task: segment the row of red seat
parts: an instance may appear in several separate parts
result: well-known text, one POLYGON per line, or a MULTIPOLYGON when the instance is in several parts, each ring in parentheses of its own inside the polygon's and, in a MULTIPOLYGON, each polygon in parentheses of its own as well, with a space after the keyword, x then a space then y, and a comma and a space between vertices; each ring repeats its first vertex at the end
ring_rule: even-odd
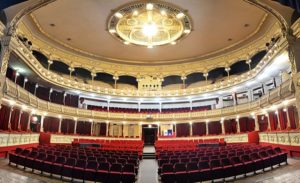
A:
MULTIPOLYGON (((66 149, 61 149, 61 154, 56 157, 55 153, 47 154, 51 151, 41 151, 41 149, 35 149, 31 150, 17 148, 16 153, 10 153, 9 160, 10 164, 13 163, 24 167, 24 169, 29 168, 33 171, 38 169, 41 173, 45 172, 56 175, 60 175, 61 178, 66 177, 71 177, 71 179, 80 179, 93 181, 110 182, 135 182, 136 177, 138 168, 138 159, 130 159, 130 157, 126 157, 129 159, 121 158, 104 158, 101 156, 97 157, 93 156, 87 156, 86 157, 87 153, 82 155, 73 153, 76 151, 70 151, 69 150, 70 154, 64 153, 66 149)), ((87 152, 91 152, 89 149, 87 152)), ((81 151, 77 151, 78 154, 81 151)))
POLYGON ((73 146, 74 144, 87 143, 99 144, 101 145, 101 149, 103 150, 110 151, 108 150, 117 151, 131 151, 136 152, 141 156, 143 151, 144 143, 142 140, 111 140, 93 139, 76 139, 72 142, 73 146))
POLYGON ((201 156, 193 158, 188 161, 185 159, 181 159, 176 161, 172 161, 172 159, 167 159, 159 161, 160 168, 158 172, 161 173, 161 178, 162 182, 194 182, 211 180, 230 177, 241 175, 245 176, 249 173, 253 172, 254 173, 259 170, 265 170, 265 168, 271 167, 272 170, 274 165, 279 165, 282 163, 287 163, 287 153, 282 152, 280 148, 273 149, 270 147, 266 148, 259 148, 252 151, 250 153, 245 151, 240 155, 236 154, 227 154, 217 156, 217 155, 212 156, 203 158, 201 156))
MULTIPOLYGON (((140 109, 140 112, 138 109, 126 108, 122 108, 110 107, 109 110, 110 112, 123 113, 142 113, 151 114, 160 113, 160 110, 158 109, 140 109)), ((206 110, 210 110, 210 106, 204 106, 202 107, 193 107, 192 110, 188 107, 182 108, 177 108, 163 109, 162 108, 161 113, 176 113, 193 112, 202 111, 206 110)), ((101 111, 108 111, 108 109, 107 107, 93 106, 88 106, 88 109, 92 110, 101 111)))

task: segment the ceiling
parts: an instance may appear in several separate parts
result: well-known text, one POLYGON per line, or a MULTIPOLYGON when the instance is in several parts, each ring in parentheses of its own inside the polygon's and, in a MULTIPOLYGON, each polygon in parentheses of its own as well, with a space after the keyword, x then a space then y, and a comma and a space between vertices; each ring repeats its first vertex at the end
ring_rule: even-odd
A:
POLYGON ((31 24, 27 26, 40 37, 49 39, 59 46, 69 51, 73 51, 81 54, 93 56, 112 63, 130 64, 137 65, 159 65, 185 63, 193 61, 200 58, 205 58, 219 55, 225 52, 239 48, 253 40, 258 31, 267 31, 266 27, 262 30, 260 29, 264 25, 270 26, 270 16, 266 16, 265 12, 241 0, 165 0, 185 10, 192 20, 192 33, 175 45, 170 45, 155 47, 151 49, 140 46, 129 45, 125 45, 110 35, 107 29, 107 22, 112 10, 117 8, 127 3, 129 1, 119 0, 59 0, 35 11, 27 18, 31 20, 31 24))

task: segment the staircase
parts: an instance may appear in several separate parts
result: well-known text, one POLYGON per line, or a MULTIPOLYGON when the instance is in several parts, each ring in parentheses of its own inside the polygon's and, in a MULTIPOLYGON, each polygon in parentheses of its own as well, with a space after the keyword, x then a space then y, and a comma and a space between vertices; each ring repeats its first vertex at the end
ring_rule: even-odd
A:
POLYGON ((155 149, 153 145, 145 145, 143 151, 143 159, 156 159, 155 153, 155 149))
POLYGON ((155 152, 143 152, 143 159, 156 159, 155 152))

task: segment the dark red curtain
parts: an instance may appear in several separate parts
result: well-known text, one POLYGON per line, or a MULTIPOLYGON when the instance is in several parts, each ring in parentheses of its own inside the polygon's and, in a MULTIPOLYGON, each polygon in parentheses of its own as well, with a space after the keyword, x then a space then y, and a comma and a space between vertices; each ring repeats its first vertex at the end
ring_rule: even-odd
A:
POLYGON ((44 120, 44 132, 50 132, 55 133, 53 132, 58 132, 59 124, 59 118, 51 117, 45 117, 44 120))
POLYGON ((209 122, 208 124, 209 134, 213 135, 217 135, 222 133, 222 129, 220 121, 215 121, 213 122, 209 122))
POLYGON ((60 92, 53 90, 50 96, 50 101, 54 103, 63 105, 64 92, 60 92))
POLYGON ((3 105, 1 105, 0 116, 0 129, 3 130, 8 130, 8 123, 9 117, 10 107, 3 105))
POLYGON ((224 123, 225 133, 232 134, 237 132, 237 128, 236 126, 237 124, 235 119, 227 119, 229 120, 225 120, 224 123))
POLYGON ((287 127, 287 116, 286 112, 283 111, 283 109, 279 109, 278 112, 279 121, 281 129, 281 130, 285 130, 287 127))
POLYGON ((91 123, 89 122, 82 121, 78 121, 77 124, 76 133, 82 135, 90 135, 91 133, 91 123))
POLYGON ((61 129, 61 133, 68 134, 72 134, 74 133, 75 121, 70 119, 64 119, 62 120, 61 129))
POLYGON ((193 136, 199 136, 206 135, 206 123, 200 122, 198 123, 193 123, 192 126, 193 136))
POLYGON ((50 101, 49 100, 50 89, 42 86, 39 86, 36 90, 36 96, 41 99, 46 101, 50 101))
POLYGON ((255 122, 253 118, 245 117, 243 117, 239 119, 240 128, 240 132, 249 132, 254 131, 255 127, 255 122))
POLYGON ((290 108, 289 106, 287 110, 288 112, 288 116, 290 120, 291 128, 292 129, 296 129, 297 127, 295 117, 295 111, 294 113, 295 107, 294 106, 290 106, 290 108))
POLYGON ((268 117, 265 115, 258 115, 257 119, 258 117, 259 131, 264 132, 262 131, 267 131, 268 125, 268 117))
POLYGON ((11 116, 11 121, 10 119, 11 126, 11 130, 16 131, 18 130, 18 126, 19 116, 20 110, 16 108, 14 109, 13 110, 11 116))
POLYGON ((100 123, 100 128, 99 135, 102 136, 106 136, 107 124, 108 123, 100 123))
POLYGON ((278 122, 277 121, 277 117, 275 113, 276 112, 269 112, 269 118, 271 130, 273 131, 277 129, 278 122))
POLYGON ((188 123, 178 123, 180 124, 176 124, 176 128, 177 132, 176 133, 177 137, 185 137, 189 136, 190 132, 190 124, 188 123))
POLYGON ((29 113, 24 111, 23 112, 21 116, 21 122, 20 120, 21 127, 21 131, 27 131, 27 127, 28 123, 29 113))
POLYGON ((35 83, 28 81, 27 83, 26 81, 25 88, 25 89, 31 93, 32 94, 34 94, 35 87, 35 83))
POLYGON ((75 95, 67 94, 65 98, 65 105, 68 106, 74 107, 78 107, 79 96, 77 95, 75 95))

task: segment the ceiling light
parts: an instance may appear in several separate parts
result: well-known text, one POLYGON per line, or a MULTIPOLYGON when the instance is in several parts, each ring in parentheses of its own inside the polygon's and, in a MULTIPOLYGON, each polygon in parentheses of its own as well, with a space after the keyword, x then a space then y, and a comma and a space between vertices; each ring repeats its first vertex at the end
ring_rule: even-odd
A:
POLYGON ((185 16, 182 12, 181 12, 177 14, 176 17, 176 18, 180 19, 185 16))
POLYGON ((153 48, 153 45, 148 45, 147 48, 153 48))
POLYGON ((122 43, 126 44, 124 45, 129 45, 130 43, 126 41, 122 43))
POLYGON ((146 6, 146 9, 149 10, 153 10, 153 4, 152 3, 148 3, 146 6))
POLYGON ((170 45, 176 45, 176 42, 174 41, 170 43, 172 44, 170 45))
POLYGON ((154 22, 152 22, 150 23, 144 24, 142 28, 142 31, 144 35, 148 37, 152 37, 156 35, 158 31, 157 26, 154 22))
POLYGON ((114 29, 110 29, 109 32, 112 33, 116 33, 116 30, 114 29))
POLYGON ((133 13, 134 16, 137 16, 138 15, 138 11, 136 9, 133 13))
POLYGON ((117 18, 122 18, 123 16, 120 12, 116 12, 115 15, 117 18))
POLYGON ((161 10, 160 14, 161 12, 161 15, 165 16, 167 14, 165 10, 161 10))
POLYGON ((184 32, 185 34, 189 34, 191 31, 189 29, 185 29, 184 32))

